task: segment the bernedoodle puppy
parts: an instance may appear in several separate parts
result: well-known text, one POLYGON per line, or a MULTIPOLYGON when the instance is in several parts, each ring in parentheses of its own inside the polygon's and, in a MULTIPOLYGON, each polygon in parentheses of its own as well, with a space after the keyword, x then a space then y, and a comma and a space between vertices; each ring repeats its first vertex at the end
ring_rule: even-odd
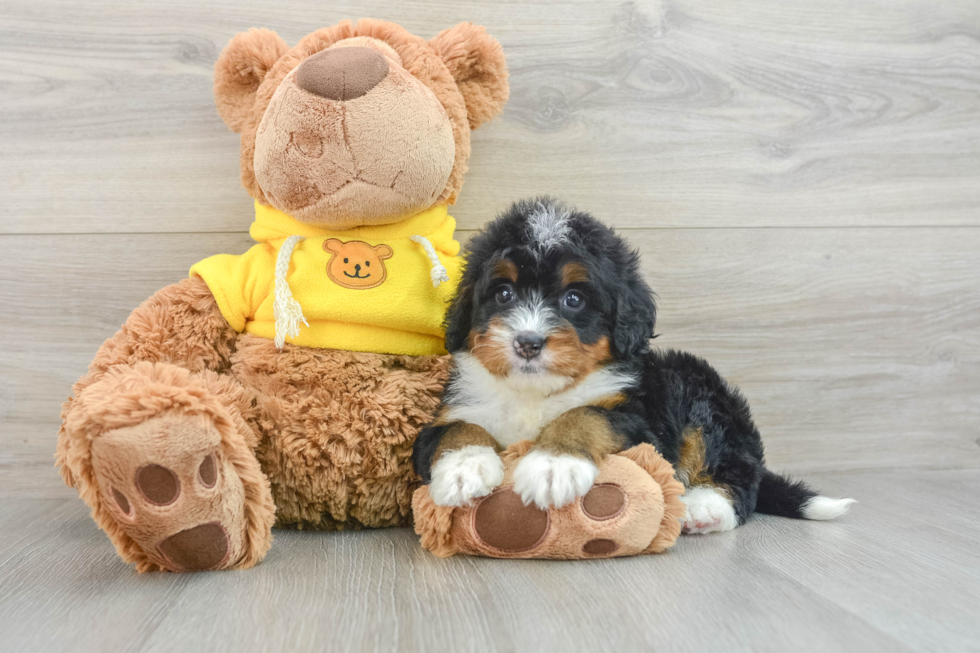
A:
POLYGON ((486 227, 468 246, 465 272, 447 316, 446 348, 453 354, 453 369, 436 420, 420 433, 413 454, 414 469, 430 487, 431 498, 441 506, 461 506, 490 493, 504 479, 499 450, 524 438, 536 442, 514 472, 514 490, 524 502, 544 509, 566 505, 589 492, 603 457, 641 443, 651 443, 675 466, 677 478, 686 486, 684 533, 704 533, 732 530, 754 512, 823 521, 843 514, 854 500, 828 498, 765 468, 762 440, 745 398, 702 359, 684 352, 650 350, 656 314, 652 291, 640 275, 637 252, 598 219, 549 198, 520 201, 486 227))

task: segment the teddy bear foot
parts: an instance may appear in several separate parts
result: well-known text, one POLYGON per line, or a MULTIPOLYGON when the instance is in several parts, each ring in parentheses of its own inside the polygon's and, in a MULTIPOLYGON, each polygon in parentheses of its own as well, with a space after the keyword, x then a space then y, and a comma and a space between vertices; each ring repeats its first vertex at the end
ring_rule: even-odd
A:
POLYGON ((137 562, 141 571, 156 568, 173 571, 215 570, 238 566, 249 549, 245 486, 233 462, 241 452, 229 451, 214 423, 200 415, 183 415, 171 413, 150 419, 137 425, 107 431, 92 443, 92 462, 103 506, 126 537, 112 537, 124 559, 137 562))

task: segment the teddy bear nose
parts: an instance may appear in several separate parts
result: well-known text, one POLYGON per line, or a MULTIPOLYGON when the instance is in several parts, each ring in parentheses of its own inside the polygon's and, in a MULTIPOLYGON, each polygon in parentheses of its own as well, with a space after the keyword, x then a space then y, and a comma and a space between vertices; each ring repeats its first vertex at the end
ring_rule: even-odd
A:
POLYGON ((386 58, 379 52, 371 48, 351 46, 324 50, 307 58, 298 68, 295 81, 302 89, 328 99, 340 101, 351 100, 365 95, 387 76, 389 68, 386 58))

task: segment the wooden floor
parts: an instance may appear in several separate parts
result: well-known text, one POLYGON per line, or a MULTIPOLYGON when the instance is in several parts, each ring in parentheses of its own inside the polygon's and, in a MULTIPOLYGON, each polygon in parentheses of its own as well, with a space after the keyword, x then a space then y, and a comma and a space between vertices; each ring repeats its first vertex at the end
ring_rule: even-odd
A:
POLYGON ((0 651, 285 650, 563 651, 980 650, 980 254, 980 4, 975 0, 690 0, 472 1, 161 0, 150 3, 62 0, 0 1, 0 396, 0 651), (210 254, 245 251, 252 203, 238 182, 238 139, 218 120, 211 97, 211 68, 232 34, 256 25, 275 29, 291 43, 319 26, 367 14, 396 21, 426 37, 465 19, 484 24, 505 46, 512 75, 512 98, 502 118, 474 132, 470 171, 454 213, 465 238, 515 198, 543 192, 561 196, 614 224, 636 244, 660 302, 659 343, 703 354, 749 396, 773 467, 808 477, 827 493, 858 498, 852 514, 833 524, 758 518, 731 534, 684 539, 666 556, 598 562, 555 563, 432 558, 403 530, 340 534, 279 533, 267 561, 249 572, 140 576, 124 565, 51 466, 60 405, 100 345, 138 303, 210 254))
POLYGON ((862 503, 837 523, 801 522, 759 515, 729 534, 683 537, 671 551, 661 556, 581 562, 505 561, 460 557, 442 561, 422 550, 410 529, 329 534, 278 532, 270 555, 259 567, 243 572, 137 575, 121 562, 76 499, 28 499, 0 503, 0 622, 4 651, 455 651, 970 651, 980 645, 980 564, 976 510, 980 474, 973 470, 822 474, 812 477, 825 491, 860 496, 862 503))

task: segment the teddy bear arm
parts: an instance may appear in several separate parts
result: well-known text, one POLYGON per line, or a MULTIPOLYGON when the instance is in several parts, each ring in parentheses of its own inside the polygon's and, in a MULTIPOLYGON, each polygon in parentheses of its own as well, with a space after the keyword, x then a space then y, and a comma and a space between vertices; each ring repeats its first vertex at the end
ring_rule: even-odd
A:
POLYGON ((222 315, 217 303, 206 283, 200 277, 192 277, 166 287, 154 294, 132 312, 120 330, 101 346, 89 368, 89 376, 99 377, 110 367, 120 364, 134 364, 141 361, 172 363, 193 372, 207 369, 220 372, 227 368, 233 351, 237 334, 222 315))
POLYGON ((194 276, 161 289, 133 311, 119 331, 101 345, 86 374, 73 385, 73 396, 64 403, 62 411, 62 425, 59 435, 57 460, 66 484, 75 485, 69 462, 72 437, 66 431, 66 424, 80 397, 89 386, 102 380, 108 370, 121 365, 135 365, 141 362, 169 363, 192 372, 207 370, 219 372, 227 368, 234 348, 236 333, 221 314, 216 301, 203 280, 194 276))
POLYGON ((122 558, 142 571, 157 569, 183 570, 246 567, 256 564, 269 548, 275 509, 267 480, 254 453, 258 437, 246 421, 252 408, 252 394, 236 379, 223 373, 228 367, 237 334, 224 320, 210 291, 201 279, 192 278, 162 289, 133 312, 121 329, 101 346, 87 374, 75 384, 74 395, 64 404, 57 448, 57 464, 66 483, 78 489, 100 527, 107 533, 122 558))

